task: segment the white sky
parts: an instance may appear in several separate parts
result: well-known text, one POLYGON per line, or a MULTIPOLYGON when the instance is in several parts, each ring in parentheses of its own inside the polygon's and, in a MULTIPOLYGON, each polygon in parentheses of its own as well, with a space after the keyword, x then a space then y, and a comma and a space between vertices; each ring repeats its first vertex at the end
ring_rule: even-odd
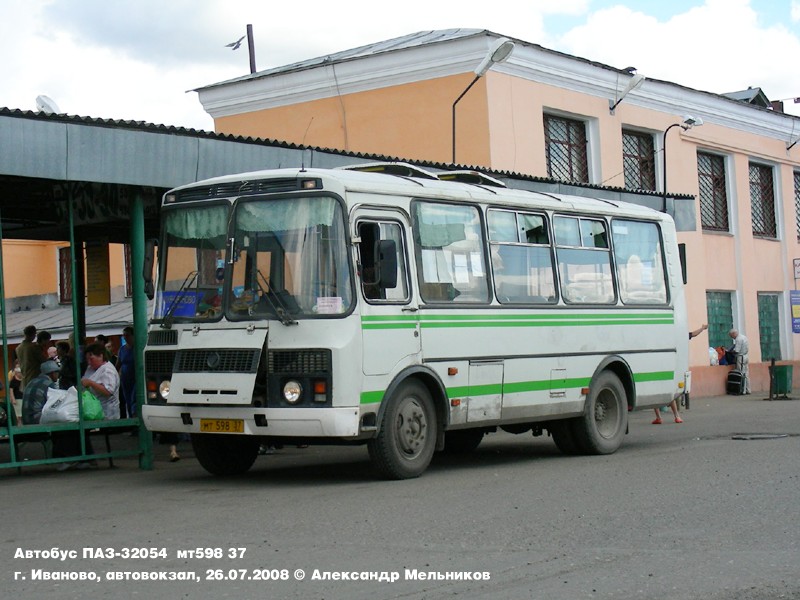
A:
MULTIPOLYGON (((402 0, 394 10, 390 4, 363 0, 306 0, 299 4, 269 0, 1 0, 0 5, 0 107, 35 111, 35 97, 45 93, 67 114, 112 119, 127 119, 213 131, 213 121, 203 110, 195 93, 186 91, 249 73, 246 41, 234 52, 224 46, 245 34, 247 24, 253 24, 258 70, 266 69, 420 31, 463 27, 484 29, 620 68, 634 66, 643 75, 718 94, 760 86, 770 100, 800 97, 800 0, 509 0, 488 3, 483 0, 402 0)), ((800 104, 785 102, 786 112, 800 115, 800 104)))

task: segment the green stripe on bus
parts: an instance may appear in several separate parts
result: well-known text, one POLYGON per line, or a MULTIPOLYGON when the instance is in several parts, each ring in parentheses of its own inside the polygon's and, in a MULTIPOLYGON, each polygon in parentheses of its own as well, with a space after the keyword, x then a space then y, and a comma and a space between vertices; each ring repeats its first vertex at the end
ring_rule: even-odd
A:
MULTIPOLYGON (((536 392, 563 389, 574 389, 588 387, 591 381, 591 377, 580 377, 557 381, 544 380, 494 384, 488 384, 477 386, 465 386, 451 387, 446 390, 448 398, 452 398, 482 396, 530 392, 536 392)), ((634 374, 634 382, 641 383, 655 381, 668 381, 674 379, 674 371, 660 371, 634 374)), ((362 404, 373 404, 382 402, 385 391, 362 392, 360 402, 362 404)))
POLYGON ((362 329, 403 329, 416 327, 417 321, 422 328, 505 327, 578 327, 626 325, 674 325, 674 315, 661 313, 623 314, 603 313, 594 315, 557 315, 549 314, 527 315, 478 315, 472 314, 462 315, 378 316, 362 316, 362 329))

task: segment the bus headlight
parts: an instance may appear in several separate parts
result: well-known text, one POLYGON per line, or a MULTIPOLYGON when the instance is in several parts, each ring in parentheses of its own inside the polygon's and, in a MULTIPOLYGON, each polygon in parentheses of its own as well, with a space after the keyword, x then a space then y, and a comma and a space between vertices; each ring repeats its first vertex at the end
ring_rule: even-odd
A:
POLYGON ((163 399, 167 399, 169 395, 171 382, 168 379, 161 382, 159 386, 159 393, 163 399))
POLYGON ((297 403, 300 399, 302 395, 302 387, 300 383, 294 380, 291 380, 286 382, 283 388, 283 394, 285 399, 288 403, 293 404, 297 403))

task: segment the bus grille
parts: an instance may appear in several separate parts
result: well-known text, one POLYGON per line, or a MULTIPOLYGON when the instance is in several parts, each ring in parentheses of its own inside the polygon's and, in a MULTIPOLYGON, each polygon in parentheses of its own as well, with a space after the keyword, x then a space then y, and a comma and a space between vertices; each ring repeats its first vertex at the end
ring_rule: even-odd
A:
POLYGON ((259 350, 221 349, 200 349, 196 350, 183 350, 178 355, 175 371, 187 373, 198 372, 220 372, 253 373, 257 371, 259 356, 259 350))
POLYGON ((172 373, 177 351, 147 351, 145 354, 145 368, 147 373, 172 373))
POLYGON ((158 331, 150 331, 148 334, 147 344, 151 346, 169 345, 173 345, 177 344, 178 334, 177 330, 162 330, 158 331))
POLYGON ((269 372, 273 374, 285 373, 300 374, 312 374, 331 373, 331 355, 329 350, 320 349, 318 350, 278 351, 269 351, 269 372))

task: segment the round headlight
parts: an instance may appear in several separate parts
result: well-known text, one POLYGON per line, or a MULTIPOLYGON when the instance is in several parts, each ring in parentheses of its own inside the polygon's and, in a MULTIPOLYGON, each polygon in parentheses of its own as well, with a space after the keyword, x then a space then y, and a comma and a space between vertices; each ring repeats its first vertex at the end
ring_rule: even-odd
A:
POLYGON ((285 399, 288 403, 293 404, 297 403, 300 399, 302 394, 302 387, 300 383, 291 379, 290 381, 286 382, 283 388, 283 394, 285 399))
POLYGON ((165 380, 160 383, 159 388, 159 393, 164 399, 168 398, 170 391, 170 387, 171 383, 170 380, 165 380))

